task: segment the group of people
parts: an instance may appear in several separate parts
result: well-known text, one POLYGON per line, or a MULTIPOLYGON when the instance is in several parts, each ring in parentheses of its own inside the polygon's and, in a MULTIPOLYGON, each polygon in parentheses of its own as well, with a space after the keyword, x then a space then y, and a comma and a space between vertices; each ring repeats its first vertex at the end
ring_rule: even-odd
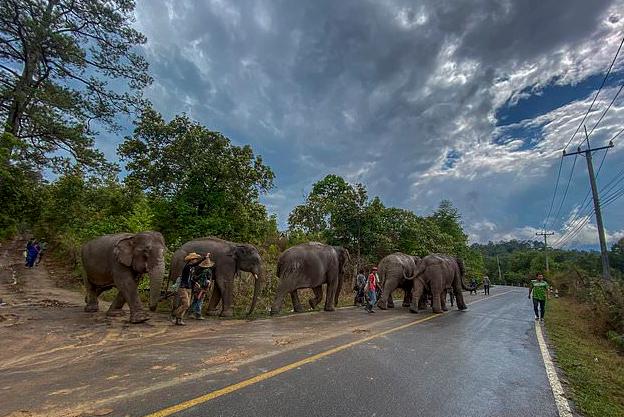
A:
MULTIPOLYGON (((490 292, 491 282, 488 276, 486 275, 485 275, 482 280, 484 295, 490 295, 490 292)), ((470 281, 469 286, 470 290, 469 293, 472 294, 477 294, 477 289, 479 285, 476 280, 474 278, 470 281)))
POLYGON ((25 261, 25 267, 31 268, 39 264, 46 249, 47 244, 43 241, 39 241, 32 238, 28 240, 24 253, 25 261))
POLYGON ((370 274, 366 277, 363 270, 358 271, 354 288, 355 295, 354 304, 356 306, 365 306, 367 312, 374 313, 373 308, 380 296, 382 288, 377 267, 373 267, 370 274))
POLYGON ((214 276, 213 271, 214 263, 210 257, 210 253, 203 255, 193 252, 184 257, 185 265, 180 276, 173 287, 177 287, 171 314, 174 325, 185 325, 184 320, 186 313, 190 310, 193 317, 198 320, 204 320, 202 313, 203 303, 213 281, 214 276))

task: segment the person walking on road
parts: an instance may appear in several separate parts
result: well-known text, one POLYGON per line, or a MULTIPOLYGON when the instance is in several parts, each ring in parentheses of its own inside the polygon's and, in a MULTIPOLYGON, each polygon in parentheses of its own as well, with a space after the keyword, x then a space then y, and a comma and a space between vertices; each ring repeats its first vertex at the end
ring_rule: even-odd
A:
POLYGON ((26 259, 26 267, 31 268, 33 267, 38 256, 39 252, 39 246, 37 240, 29 240, 27 244, 26 250, 27 254, 26 259))
POLYGON ((206 257, 198 266, 195 274, 197 278, 194 282, 192 292, 191 312, 194 314, 194 318, 198 320, 204 320, 202 313, 203 302, 210 287, 213 278, 212 267, 214 266, 214 262, 210 258, 210 253, 207 253, 206 257))
POLYGON ((377 299, 376 295, 377 267, 373 267, 371 273, 369 274, 368 281, 365 288, 368 298, 367 311, 370 313, 374 313, 373 307, 376 303, 377 299))
POLYGON ((536 279, 531 281, 529 288, 529 293, 528 298, 531 299, 532 298, 535 317, 536 322, 538 319, 542 324, 544 321, 545 308, 546 302, 549 285, 544 279, 543 274, 537 272, 536 279))
POLYGON ((489 278, 486 274, 483 278, 484 294, 486 295, 490 295, 490 285, 491 283, 489 278))
POLYGON ((363 270, 359 270, 356 277, 356 281, 354 287, 355 296, 354 301, 354 306, 359 306, 363 305, 365 300, 365 296, 366 278, 363 272, 363 270))
POLYGON ((183 318, 190 306, 191 300, 191 290, 194 286, 196 278, 195 273, 195 269, 206 258, 194 252, 190 252, 184 259, 186 262, 182 272, 179 286, 177 292, 178 303, 177 307, 174 311, 175 321, 175 325, 185 325, 183 318))

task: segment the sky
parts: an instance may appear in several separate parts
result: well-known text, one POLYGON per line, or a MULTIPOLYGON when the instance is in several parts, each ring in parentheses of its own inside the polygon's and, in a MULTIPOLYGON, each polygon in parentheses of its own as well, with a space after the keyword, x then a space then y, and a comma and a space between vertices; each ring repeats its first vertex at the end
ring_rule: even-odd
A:
MULTIPOLYGON (((221 131, 236 144, 249 144, 276 173, 275 188, 261 198, 270 213, 277 214, 280 226, 285 228, 289 211, 302 201, 314 182, 331 173, 365 184, 370 196, 379 196, 386 205, 410 209, 423 216, 431 213, 443 199, 449 199, 461 212, 465 228, 472 242, 535 238, 535 233, 542 230, 553 194, 562 152, 588 109, 624 36, 624 0, 422 1, 375 0, 301 1, 150 0, 137 3, 135 26, 149 38, 142 51, 149 63, 154 82, 145 94, 166 118, 184 112, 213 130, 221 131)), ((593 248, 598 243, 593 217, 574 239, 558 242, 573 222, 589 186, 585 157, 563 157, 560 184, 546 229, 556 232, 550 243, 567 243, 568 247, 593 248), (571 181, 564 202, 560 203, 569 177, 571 181)), ((623 50, 585 122, 590 131, 624 81, 624 54, 623 50)), ((624 126, 624 92, 590 136, 592 146, 602 146, 624 126)), ((617 176, 624 165, 624 133, 606 155, 598 180, 599 187, 617 176)), ((624 199, 615 200, 603 209, 609 244, 624 235, 624 199)), ((100 137, 97 143, 113 161, 120 137, 100 137)), ((584 137, 581 129, 567 149, 573 152, 584 137)), ((604 153, 593 154, 596 170, 604 153)))

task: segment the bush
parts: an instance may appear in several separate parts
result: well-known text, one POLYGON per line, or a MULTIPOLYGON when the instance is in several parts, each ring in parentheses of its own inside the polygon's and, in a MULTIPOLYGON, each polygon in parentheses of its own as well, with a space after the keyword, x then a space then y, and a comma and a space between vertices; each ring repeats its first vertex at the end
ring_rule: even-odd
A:
POLYGON ((624 285, 621 280, 606 281, 598 277, 593 277, 581 270, 575 268, 565 272, 556 273, 550 280, 552 285, 559 290, 559 295, 568 295, 574 297, 577 301, 591 305, 595 314, 596 332, 605 335, 610 332, 619 335, 624 335, 624 285))

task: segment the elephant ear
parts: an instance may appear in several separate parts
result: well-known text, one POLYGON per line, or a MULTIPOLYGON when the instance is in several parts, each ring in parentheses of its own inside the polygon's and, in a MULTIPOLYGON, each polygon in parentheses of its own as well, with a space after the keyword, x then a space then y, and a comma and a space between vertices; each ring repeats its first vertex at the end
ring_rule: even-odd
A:
POLYGON ((120 240, 115 245, 113 250, 116 258, 120 263, 128 267, 132 266, 133 254, 133 247, 134 243, 132 237, 128 237, 120 240))

